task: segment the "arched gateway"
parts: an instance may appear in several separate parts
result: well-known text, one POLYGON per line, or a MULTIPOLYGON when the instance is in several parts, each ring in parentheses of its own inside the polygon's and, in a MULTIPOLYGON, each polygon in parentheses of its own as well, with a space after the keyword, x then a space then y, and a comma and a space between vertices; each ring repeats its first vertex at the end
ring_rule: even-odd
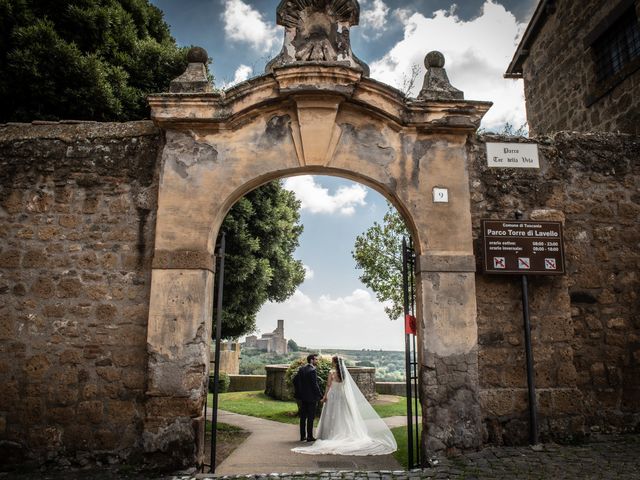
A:
POLYGON ((206 78, 206 54, 200 49, 191 50, 187 71, 172 83, 171 93, 151 97, 152 118, 166 133, 160 182, 147 342, 149 357, 144 447, 147 452, 170 452, 187 463, 200 459, 202 448, 194 447, 203 434, 204 379, 208 367, 214 272, 214 244, 221 222, 232 205, 246 193, 271 179, 300 174, 336 175, 358 181, 380 191, 402 213, 412 233, 418 258, 416 271, 420 388, 424 417, 422 451, 480 446, 483 434, 478 389, 476 302, 466 143, 468 136, 474 133, 491 103, 463 100, 462 93, 449 85, 440 53, 428 55, 428 72, 419 99, 406 98, 400 91, 368 78, 368 68, 350 52, 349 27, 358 23, 359 7, 355 0, 282 1, 278 8, 277 22, 285 27, 284 49, 267 67, 267 73, 222 92, 213 92, 206 78), (436 201, 433 188, 447 189, 448 202, 436 201))

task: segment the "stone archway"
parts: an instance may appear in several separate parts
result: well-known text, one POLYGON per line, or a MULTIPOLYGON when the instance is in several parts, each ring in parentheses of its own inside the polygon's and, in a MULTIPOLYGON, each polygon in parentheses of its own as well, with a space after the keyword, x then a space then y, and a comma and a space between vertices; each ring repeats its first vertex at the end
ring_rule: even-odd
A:
POLYGON ((208 367, 214 269, 213 250, 219 227, 229 208, 248 191, 267 181, 289 175, 316 173, 342 176, 370 186, 388 198, 409 222, 418 256, 416 279, 421 394, 424 416, 422 451, 480 446, 483 436, 478 390, 476 303, 466 143, 491 104, 468 101, 448 83, 441 54, 430 54, 428 75, 418 100, 407 98, 395 89, 368 78, 368 68, 352 54, 348 40, 350 26, 358 23, 358 3, 354 0, 317 1, 306 7, 284 0, 278 8, 278 22, 286 27, 283 52, 267 66, 268 73, 221 92, 211 91, 205 71, 206 52, 191 50, 187 71, 172 83, 172 93, 150 97, 153 119, 166 133, 162 158, 148 328, 148 380, 144 448, 149 454, 169 452, 186 465, 200 460, 202 453, 197 444, 204 430, 205 375, 208 367), (434 188, 447 189, 448 202, 434 202, 434 188))

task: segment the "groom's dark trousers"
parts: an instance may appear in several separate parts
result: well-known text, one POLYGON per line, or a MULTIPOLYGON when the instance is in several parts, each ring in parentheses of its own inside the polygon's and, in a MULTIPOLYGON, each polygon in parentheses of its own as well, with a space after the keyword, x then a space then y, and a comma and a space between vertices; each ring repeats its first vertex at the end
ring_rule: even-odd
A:
POLYGON ((318 401, 323 397, 318 382, 316 369, 313 365, 308 364, 299 368, 297 373, 293 380, 295 393, 295 397, 298 401, 300 420, 300 438, 309 440, 313 439, 313 425, 318 401))
POLYGON ((309 440, 313 439, 313 425, 318 402, 309 402, 299 401, 300 421, 300 438, 309 440), (306 428, 306 435, 305 432, 305 426, 306 428))

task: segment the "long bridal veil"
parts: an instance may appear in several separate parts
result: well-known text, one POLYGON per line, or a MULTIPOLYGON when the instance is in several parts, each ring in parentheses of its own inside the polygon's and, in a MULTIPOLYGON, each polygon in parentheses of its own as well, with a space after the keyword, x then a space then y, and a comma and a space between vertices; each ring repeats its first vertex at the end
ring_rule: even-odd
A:
POLYGON ((345 395, 348 405, 353 406, 357 417, 361 418, 366 431, 366 435, 372 440, 384 447, 385 453, 390 453, 397 450, 397 444, 393 435, 389 428, 376 412, 357 386, 351 375, 346 367, 342 358, 339 358, 339 367, 343 378, 345 395))
POLYGON ((294 452, 308 454, 332 454, 361 456, 368 455, 382 455, 391 453, 397 450, 397 445, 392 433, 385 423, 378 415, 361 392, 345 366, 343 360, 339 358, 338 365, 343 382, 334 381, 328 393, 328 400, 323 409, 318 428, 318 440, 311 445, 292 449, 294 452))

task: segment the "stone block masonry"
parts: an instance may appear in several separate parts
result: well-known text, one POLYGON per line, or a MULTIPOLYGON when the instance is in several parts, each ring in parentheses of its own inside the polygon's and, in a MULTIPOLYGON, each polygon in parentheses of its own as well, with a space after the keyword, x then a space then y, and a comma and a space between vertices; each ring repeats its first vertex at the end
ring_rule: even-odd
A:
MULTIPOLYGON (((596 31, 624 1, 583 0, 579 1, 553 2, 553 11, 539 31, 523 64, 523 74, 528 122, 531 130, 538 135, 563 130, 596 131, 611 132, 616 131, 640 135, 640 73, 637 60, 628 62, 624 69, 602 83, 597 81, 594 49, 587 39, 591 33, 596 31)), ((640 2, 635 1, 636 18, 640 16, 640 2)), ((634 7, 630 2, 626 2, 629 8, 634 7)))
POLYGON ((0 377, 3 391, 0 397, 0 459, 11 461, 70 459, 78 463, 109 457, 122 461, 138 448, 144 414, 147 356, 146 345, 151 256, 153 249, 157 195, 157 159, 162 137, 150 121, 119 124, 80 123, 0 125, 0 377))
POLYGON ((492 169, 487 167, 483 141, 532 141, 528 139, 487 137, 469 144, 475 250, 478 263, 477 283, 479 364, 481 393, 488 438, 492 443, 519 444, 526 442, 528 433, 526 377, 519 277, 482 275, 480 261, 482 250, 479 237, 480 218, 512 218, 516 209, 524 212, 531 220, 563 220, 567 275, 560 277, 533 277, 530 282, 532 338, 541 434, 542 439, 570 440, 596 432, 632 432, 640 427, 640 257, 640 139, 634 136, 599 133, 561 133, 537 138, 541 162, 540 169, 492 169))
MULTIPOLYGON (((153 350, 146 342, 157 337, 183 338, 160 321, 153 337, 148 335, 151 275, 160 163, 158 157, 165 138, 149 121, 120 124, 70 123, 0 126, 0 386, 0 461, 83 463, 94 461, 189 461, 199 448, 194 437, 203 399, 172 392, 202 392, 205 370, 190 369, 153 350), (151 371, 148 366, 163 360, 166 368, 151 371), (145 457, 145 445, 153 444, 155 455, 145 457)), ((526 384, 519 282, 513 277, 485 276, 480 270, 481 251, 478 237, 480 218, 507 218, 520 209, 530 218, 564 220, 567 276, 531 278, 530 289, 534 355, 542 439, 564 440, 599 432, 625 432, 640 426, 640 224, 640 139, 626 135, 561 133, 538 139, 541 169, 488 169, 484 141, 532 141, 510 137, 472 137, 466 144, 477 272, 465 264, 447 275, 431 271, 436 258, 424 257, 419 274, 431 280, 434 297, 450 306, 446 316, 426 315, 433 323, 423 326, 427 340, 446 353, 452 348, 442 340, 460 335, 466 316, 455 313, 461 285, 474 277, 477 312, 477 362, 474 350, 422 357, 421 390, 426 420, 433 434, 429 449, 475 446, 477 430, 488 444, 522 444, 527 442, 526 384), (455 420, 446 416, 453 415, 469 428, 446 429, 455 420)), ((197 330, 197 325, 182 322, 180 328, 197 330)), ((194 309, 209 300, 194 299, 194 309)))

